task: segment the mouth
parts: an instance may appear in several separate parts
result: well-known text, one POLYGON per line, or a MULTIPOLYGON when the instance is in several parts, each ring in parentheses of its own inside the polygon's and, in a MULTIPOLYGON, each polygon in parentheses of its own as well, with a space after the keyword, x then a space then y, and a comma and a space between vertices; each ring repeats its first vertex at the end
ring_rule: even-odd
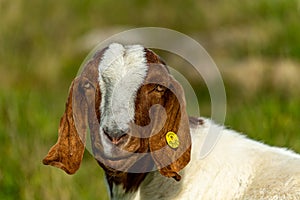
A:
MULTIPOLYGON (((138 168, 133 168, 133 167, 137 161, 144 159, 149 157, 149 154, 145 153, 131 153, 130 155, 126 156, 113 157, 107 156, 96 157, 96 159, 101 166, 107 169, 120 171, 121 172, 125 172, 144 173, 145 171, 145 168, 144 170, 145 165, 144 162, 140 162, 138 166, 138 168)), ((147 170, 146 171, 148 171, 152 169, 153 167, 152 165, 151 169, 147 170)))
POLYGON ((103 131, 100 135, 101 135, 102 143, 103 150, 102 153, 103 158, 112 161, 118 161, 127 159, 133 156, 136 154, 136 150, 140 147, 139 141, 134 138, 127 133, 122 135, 119 137, 112 137, 103 131))
POLYGON ((104 158, 112 162, 119 162, 120 161, 129 159, 132 155, 125 155, 119 156, 121 155, 116 156, 112 155, 104 155, 104 158))
POLYGON ((94 144, 94 156, 98 162, 103 166, 120 171, 127 171, 131 169, 132 165, 143 158, 148 155, 148 147, 147 142, 142 139, 138 137, 132 136, 131 131, 127 132, 122 137, 113 139, 111 138, 100 129, 99 136, 99 143, 94 144))

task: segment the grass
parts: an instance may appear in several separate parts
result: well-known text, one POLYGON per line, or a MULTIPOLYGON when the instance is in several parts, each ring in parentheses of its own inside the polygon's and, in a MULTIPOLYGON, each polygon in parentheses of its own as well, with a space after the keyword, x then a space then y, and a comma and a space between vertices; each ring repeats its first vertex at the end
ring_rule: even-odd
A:
POLYGON ((296 99, 287 99, 283 100, 279 97, 275 95, 270 96, 264 96, 253 101, 245 103, 241 105, 229 107, 229 111, 227 113, 227 119, 226 124, 231 126, 229 127, 243 132, 250 137, 268 144, 273 145, 284 147, 288 147, 299 152, 300 148, 300 139, 297 133, 299 126, 295 121, 295 119, 299 119, 300 116, 298 110, 300 107, 299 101, 296 99))
MULTIPOLYGON (((41 161, 52 144, 56 141, 58 124, 63 111, 69 85, 75 76, 80 65, 89 51, 77 45, 83 37, 94 30, 104 30, 109 27, 122 26, 128 27, 159 26, 175 29, 192 36, 206 48, 221 69, 237 65, 241 68, 253 58, 267 60, 264 64, 271 68, 282 61, 293 61, 299 69, 300 49, 299 1, 293 0, 288 1, 282 0, 240 1, 236 0, 207 2, 203 1, 192 1, 168 0, 158 3, 151 1, 117 1, 113 3, 107 0, 93 1, 66 0, 58 2, 48 0, 42 1, 37 0, 27 1, 18 0, 12 1, 0 0, 0 171, 0 199, 108 199, 103 179, 103 173, 87 151, 80 169, 75 175, 70 176, 55 168, 43 166, 41 161)), ((272 85, 268 73, 258 89, 248 95, 243 86, 234 82, 231 77, 223 74, 228 100, 226 120, 225 124, 231 128, 242 132, 253 138, 271 145, 286 146, 300 153, 299 122, 300 98, 297 85, 293 89, 297 92, 287 92, 272 85)), ((206 116, 210 115, 210 100, 203 82, 193 83, 198 92, 201 112, 206 116)), ((251 81, 250 77, 245 77, 245 81, 251 81)), ((168 63, 168 57, 164 58, 168 63)))

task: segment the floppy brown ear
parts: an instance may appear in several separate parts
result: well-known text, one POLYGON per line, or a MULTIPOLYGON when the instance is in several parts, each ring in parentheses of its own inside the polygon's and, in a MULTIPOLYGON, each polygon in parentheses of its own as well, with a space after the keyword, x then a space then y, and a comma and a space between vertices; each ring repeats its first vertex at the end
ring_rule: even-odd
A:
POLYGON ((80 93, 78 89, 78 79, 75 79, 71 85, 69 94, 68 99, 66 105, 65 112, 62 117, 60 122, 59 131, 59 135, 57 143, 51 148, 46 156, 43 160, 44 165, 49 165, 57 167, 63 170, 69 174, 73 174, 79 169, 83 155, 85 147, 86 121, 87 123, 86 109, 86 105, 82 105, 82 101, 84 97, 80 93), (78 132, 77 128, 80 129, 78 132), (76 118, 74 121, 74 117, 76 118))
MULTIPOLYGON (((165 92, 164 97, 164 106, 166 114, 166 118, 165 123, 161 130, 155 130, 158 128, 153 128, 153 131, 149 140, 150 148, 153 159, 161 174, 167 177, 172 177, 176 180, 179 181, 182 177, 177 173, 189 163, 190 159, 191 143, 189 123, 188 116, 186 112, 185 99, 183 90, 181 86, 173 77, 169 76, 170 80, 170 84, 168 87, 169 89, 165 92), (174 132, 177 136, 179 140, 175 139, 175 142, 179 142, 179 144, 172 145, 167 143, 166 135, 170 132, 174 132)), ((154 119, 156 120, 155 127, 161 127, 163 126, 157 125, 163 121, 159 116, 161 116, 159 113, 154 119)))

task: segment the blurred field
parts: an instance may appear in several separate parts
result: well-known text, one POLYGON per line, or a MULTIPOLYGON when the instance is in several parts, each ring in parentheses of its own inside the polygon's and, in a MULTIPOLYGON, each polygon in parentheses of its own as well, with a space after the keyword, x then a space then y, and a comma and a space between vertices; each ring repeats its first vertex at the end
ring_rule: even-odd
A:
MULTIPOLYGON (((42 165, 41 161, 51 145, 56 141, 58 124, 63 111, 69 85, 75 76, 81 63, 91 48, 113 30, 147 26, 159 26, 178 30, 196 39, 206 48, 220 69, 225 83, 228 103, 227 107, 226 126, 245 133, 250 137, 272 145, 286 146, 300 153, 300 36, 300 1, 292 0, 266 0, 256 1, 248 0, 242 1, 234 0, 222 1, 216 0, 211 2, 186 0, 169 0, 158 3, 154 1, 111 1, 105 0, 95 1, 63 0, 58 2, 47 0, 43 1, 35 0, 28 1, 16 0, 12 1, 0 0, 0 175, 0 199, 65 199, 107 199, 102 171, 87 151, 80 169, 75 175, 69 176, 60 170, 42 165)), ((198 92, 201 114, 210 117, 210 100, 202 82, 193 82, 193 86, 198 92)), ((168 62, 168 57, 164 59, 168 62)))

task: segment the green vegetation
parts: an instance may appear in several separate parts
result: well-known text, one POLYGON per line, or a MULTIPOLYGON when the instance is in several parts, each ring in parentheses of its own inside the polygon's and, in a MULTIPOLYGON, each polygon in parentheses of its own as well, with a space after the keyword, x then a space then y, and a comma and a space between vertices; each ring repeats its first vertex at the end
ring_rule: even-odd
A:
MULTIPOLYGON (((299 123, 300 119, 300 22, 300 2, 296 0, 265 0, 257 1, 247 0, 243 1, 235 0, 206 2, 189 0, 167 0, 162 2, 133 0, 129 1, 110 1, 106 0, 94 1, 65 0, 61 1, 39 0, 24 1, 20 0, 11 1, 0 0, 0 174, 0 199, 107 199, 106 190, 103 180, 103 173, 90 154, 86 152, 81 168, 75 175, 70 176, 55 168, 43 166, 41 161, 57 138, 57 130, 60 117, 64 111, 64 106, 69 85, 75 76, 81 63, 93 46, 84 46, 82 42, 91 33, 117 27, 131 28, 149 26, 157 26, 175 29, 193 37, 205 47, 220 68, 224 79, 228 100, 226 120, 225 124, 231 128, 245 133, 250 137, 272 145, 286 146, 300 153, 299 123), (264 71, 259 80, 257 75, 244 73, 243 78, 236 82, 235 77, 229 75, 253 65, 260 66, 264 71), (234 69, 229 74, 227 69, 234 69)), ((210 116, 210 101, 203 82, 193 83, 198 92, 201 112, 206 116, 210 116)), ((164 58, 168 63, 168 57, 164 58)))

